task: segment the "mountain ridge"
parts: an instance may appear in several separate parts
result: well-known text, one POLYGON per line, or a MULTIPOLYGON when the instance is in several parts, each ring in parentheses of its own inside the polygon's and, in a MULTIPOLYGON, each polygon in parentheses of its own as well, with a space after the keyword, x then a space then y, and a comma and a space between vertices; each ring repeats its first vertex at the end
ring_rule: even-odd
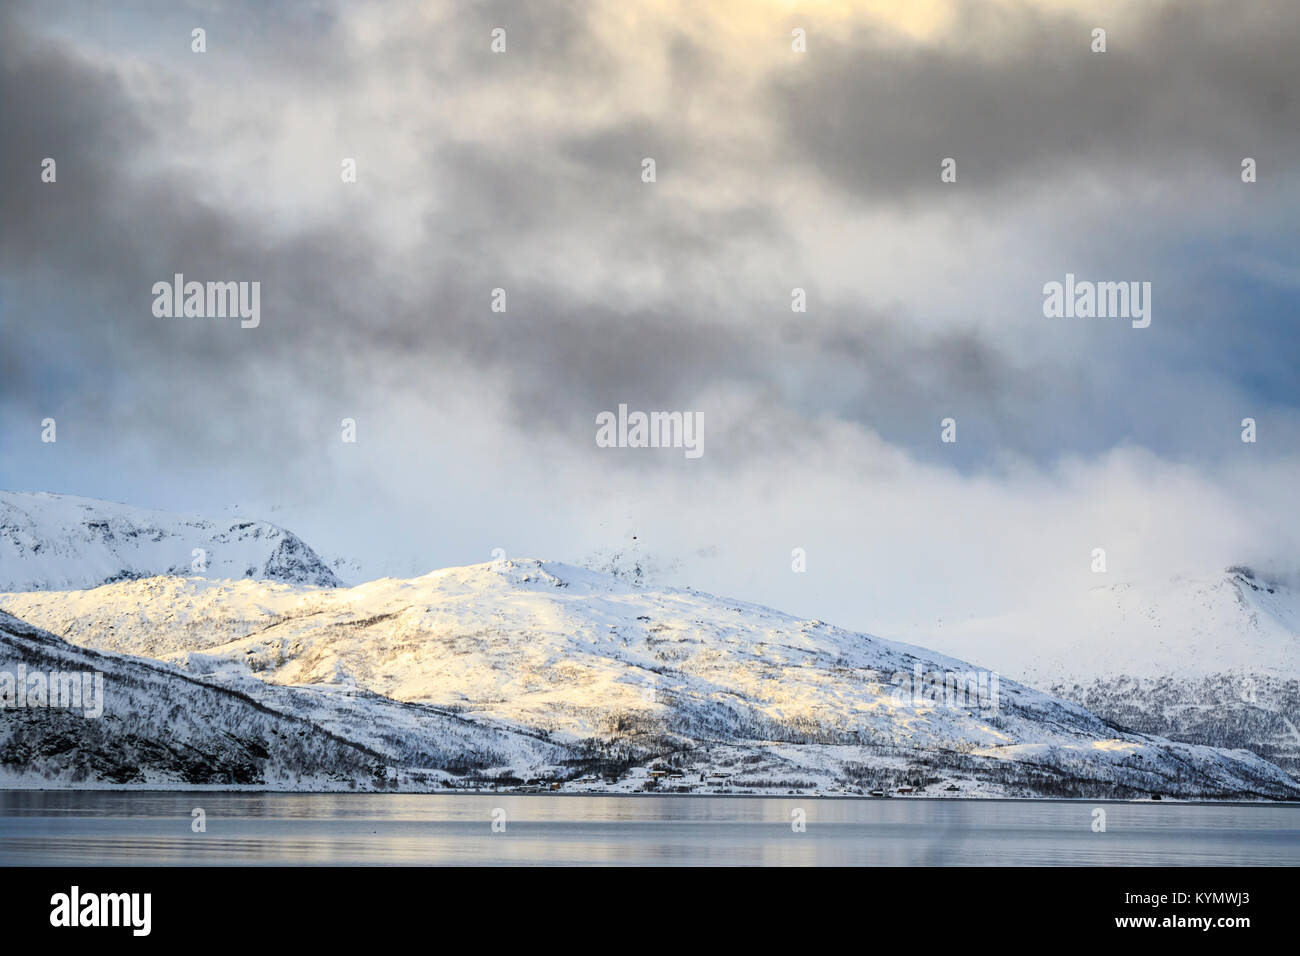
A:
POLYGON ((268 522, 242 518, 218 519, 163 511, 81 497, 35 492, 0 491, 0 589, 15 591, 88 588, 119 580, 168 574, 198 574, 219 578, 250 578, 329 587, 339 587, 343 583, 307 544, 290 531, 268 522))
POLYGON ((163 577, 120 582, 85 591, 0 594, 0 606, 77 644, 113 653, 152 656, 212 683, 296 707, 353 740, 366 721, 386 721, 392 740, 379 748, 399 772, 462 769, 473 779, 568 779, 565 768, 602 768, 621 787, 633 786, 655 761, 698 774, 726 773, 734 780, 804 782, 826 791, 882 787, 913 779, 945 780, 967 795, 1143 793, 1290 798, 1300 795, 1296 781, 1252 753, 1180 744, 1125 730, 1079 706, 1006 679, 996 684, 996 707, 968 700, 953 705, 906 686, 920 672, 933 693, 937 674, 981 672, 960 659, 688 589, 649 587, 557 562, 517 559, 438 570, 414 579, 381 579, 351 588, 322 589, 272 582, 163 577), (461 733, 464 757, 442 752, 443 767, 416 766, 415 752, 430 752, 452 733, 461 733), (432 742, 409 743, 429 722, 441 722, 432 742))
POLYGON ((1123 582, 1090 588, 1071 603, 1023 607, 1014 613, 935 630, 931 641, 950 653, 975 655, 1007 674, 1075 702, 1107 718, 1142 731, 1194 743, 1250 749, 1296 774, 1300 772, 1300 590, 1288 576, 1263 574, 1245 565, 1232 565, 1217 575, 1186 577, 1146 583, 1123 582))
POLYGON ((161 784, 293 787, 305 789, 332 789, 347 785, 365 788, 384 764, 381 755, 277 711, 250 696, 204 682, 161 663, 77 647, 0 610, 0 674, 99 675, 103 681, 102 713, 93 716, 65 707, 25 702, 22 706, 6 697, 0 712, 0 781, 10 786, 69 786, 81 784, 161 784))

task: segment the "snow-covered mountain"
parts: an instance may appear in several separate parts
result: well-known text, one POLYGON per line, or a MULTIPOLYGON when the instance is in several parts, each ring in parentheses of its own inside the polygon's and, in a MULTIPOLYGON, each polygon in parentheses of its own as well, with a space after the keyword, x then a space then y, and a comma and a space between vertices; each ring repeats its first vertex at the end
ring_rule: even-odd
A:
POLYGON ((247 785, 302 789, 375 788, 385 781, 385 762, 381 755, 328 733, 308 721, 274 711, 248 696, 203 682, 166 665, 75 647, 0 611, 0 786, 94 786, 106 783, 165 785, 247 785), (75 676, 76 685, 56 677, 61 693, 36 692, 36 683, 26 683, 37 674, 45 687, 54 675, 75 676), (16 684, 19 676, 25 680, 21 702, 16 684), (81 707, 44 705, 77 702, 81 707), (93 691, 96 673, 102 682, 93 691))
POLYGON ((198 574, 214 578, 251 578, 332 587, 342 583, 312 549, 290 532, 266 522, 241 519, 213 519, 145 509, 98 500, 52 494, 0 491, 0 588, 10 590, 67 589, 92 587, 117 580, 169 574, 198 574))
POLYGON ((448 569, 410 580, 384 579, 348 589, 324 589, 272 582, 170 577, 126 580, 89 590, 0 594, 0 607, 81 647, 161 659, 204 683, 254 698, 274 712, 298 716, 381 755, 402 774, 453 773, 470 782, 519 778, 566 779, 597 773, 615 789, 655 785, 647 775, 653 762, 728 790, 871 788, 915 781, 942 782, 962 793, 1130 796, 1154 792, 1192 796, 1300 797, 1297 781, 1254 754, 1174 742, 1120 729, 1078 706, 943 655, 685 589, 641 587, 619 578, 557 563, 527 560, 448 569), (982 695, 944 700, 934 686, 945 674, 984 683, 982 695))
POLYGON ((938 629, 926 641, 950 653, 973 657, 1008 675, 1087 706, 1096 713, 1136 729, 1215 746, 1247 747, 1292 770, 1300 770, 1300 590, 1292 583, 1237 566, 1215 577, 1176 579, 1156 584, 1120 584, 1096 587, 1080 595, 1076 602, 1024 607, 1014 614, 938 629))

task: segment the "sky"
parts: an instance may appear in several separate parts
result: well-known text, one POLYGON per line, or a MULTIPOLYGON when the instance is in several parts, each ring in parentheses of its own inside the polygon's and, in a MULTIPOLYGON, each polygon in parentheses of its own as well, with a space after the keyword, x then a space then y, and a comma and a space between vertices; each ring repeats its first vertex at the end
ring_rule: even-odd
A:
POLYGON ((354 580, 492 560, 495 551, 617 569, 899 637, 1109 583, 1217 573, 1232 563, 1292 574, 1300 541, 1300 337, 1296 336, 1300 197, 1300 5, 1272 2, 654 2, 100 3, 19 1, 0 10, 0 488, 75 494, 192 513, 238 512, 288 526, 324 554, 355 561, 354 580), (260 322, 155 316, 153 286, 179 272, 189 280, 260 282, 260 322), (620 407, 702 414, 705 450, 598 447, 596 417, 620 407), (1151 322, 1044 315, 1044 284, 1080 280, 1150 283, 1151 322))

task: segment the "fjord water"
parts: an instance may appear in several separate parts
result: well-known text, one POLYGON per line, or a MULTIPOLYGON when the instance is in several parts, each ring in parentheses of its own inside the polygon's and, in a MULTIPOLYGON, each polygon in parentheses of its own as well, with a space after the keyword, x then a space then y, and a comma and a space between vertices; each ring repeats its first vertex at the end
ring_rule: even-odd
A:
POLYGON ((0 865, 691 865, 1300 865, 1300 806, 1052 801, 636 796, 283 794, 211 792, 0 791, 0 865), (1094 832, 1094 809, 1105 809, 1106 832, 1094 832), (207 832, 192 831, 195 809, 203 809, 207 832), (804 833, 792 829, 796 809, 807 815, 804 833), (504 832, 493 832, 494 811, 504 810, 504 832))

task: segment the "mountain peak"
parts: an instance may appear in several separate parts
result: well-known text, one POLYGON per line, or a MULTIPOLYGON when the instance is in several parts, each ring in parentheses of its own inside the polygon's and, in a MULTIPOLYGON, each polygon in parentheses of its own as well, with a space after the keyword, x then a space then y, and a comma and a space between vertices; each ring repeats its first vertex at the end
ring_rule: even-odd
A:
POLYGON ((343 584, 318 555, 294 533, 268 522, 240 517, 215 518, 166 512, 88 498, 47 493, 0 491, 0 590, 19 591, 88 588, 111 582, 161 575, 194 575, 211 578, 245 578, 329 587, 343 584))

